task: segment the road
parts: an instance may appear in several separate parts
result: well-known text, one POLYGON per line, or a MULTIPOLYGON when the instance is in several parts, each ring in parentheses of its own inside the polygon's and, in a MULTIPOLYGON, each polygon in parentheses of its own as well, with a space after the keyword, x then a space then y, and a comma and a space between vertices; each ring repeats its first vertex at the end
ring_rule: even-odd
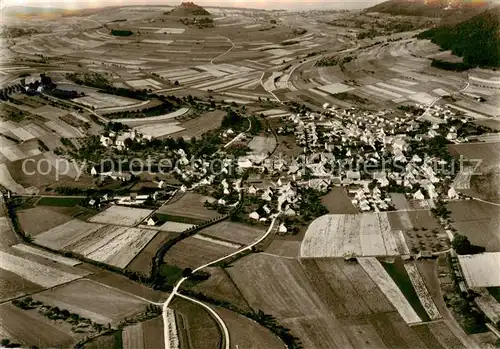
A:
POLYGON ((229 53, 235 46, 235 45, 230 38, 221 36, 221 37, 226 39, 227 40, 231 43, 232 47, 228 49, 228 50, 213 58, 210 62, 210 64, 214 65, 214 60, 215 60, 229 53))
MULTIPOLYGON (((423 114, 416 118, 416 120, 418 120, 424 117, 429 111, 442 97, 438 97, 434 100, 432 102, 426 109, 423 114)), ((465 86, 456 93, 461 93, 467 89, 469 87, 470 83, 467 81, 465 86)))
MULTIPOLYGON (((182 295, 178 293, 180 287, 187 279, 186 277, 182 277, 177 283, 169 296, 162 306, 162 314, 164 325, 164 339, 165 349, 174 349, 170 347, 170 342, 168 325, 167 310, 173 298, 177 295, 185 299, 187 299, 201 305, 212 313, 220 324, 223 330, 225 349, 230 349, 230 344, 229 333, 226 326, 221 318, 209 307, 198 301, 182 295)), ((205 264, 197 268, 192 271, 193 274, 203 269, 218 263, 246 251, 250 250, 268 237, 275 227, 276 221, 279 216, 279 213, 272 221, 267 231, 256 241, 232 253, 211 262, 205 264)))

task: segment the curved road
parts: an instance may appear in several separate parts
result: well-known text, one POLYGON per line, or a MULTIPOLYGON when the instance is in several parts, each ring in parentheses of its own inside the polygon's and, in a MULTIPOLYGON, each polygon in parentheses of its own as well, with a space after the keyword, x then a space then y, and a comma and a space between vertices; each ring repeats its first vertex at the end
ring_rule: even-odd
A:
MULTIPOLYGON (((163 310, 162 314, 164 325, 164 339, 165 349, 173 349, 170 346, 167 312, 168 307, 175 295, 177 295, 182 298, 189 300, 201 305, 211 313, 217 320, 220 324, 223 330, 225 349, 230 349, 230 342, 229 333, 225 324, 220 316, 208 306, 198 301, 178 293, 180 287, 187 279, 185 276, 178 281, 173 290, 167 299, 163 304, 163 310)), ((205 268, 220 262, 237 255, 245 251, 250 250, 264 240, 272 232, 277 219, 279 217, 279 213, 272 221, 267 231, 257 240, 251 244, 236 251, 230 254, 203 265, 197 268, 192 271, 193 274, 205 268)))

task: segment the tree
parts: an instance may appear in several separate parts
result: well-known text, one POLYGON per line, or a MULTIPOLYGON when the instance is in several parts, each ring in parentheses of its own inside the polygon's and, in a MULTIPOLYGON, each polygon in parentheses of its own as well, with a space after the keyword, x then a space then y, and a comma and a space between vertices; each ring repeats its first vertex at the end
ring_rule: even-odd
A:
POLYGON ((10 344, 10 340, 6 338, 3 338, 0 342, 3 347, 5 347, 9 345, 10 344))
POLYGON ((133 144, 133 140, 130 138, 126 138, 124 141, 124 145, 126 149, 127 147, 127 149, 131 147, 133 144))
POLYGON ((179 81, 177 80, 175 80, 174 84, 175 86, 179 86, 179 81))
POLYGON ((462 255, 465 254, 469 254, 471 250, 471 244, 467 237, 463 235, 457 234, 454 238, 452 242, 452 246, 458 254, 462 255))
POLYGON ((182 277, 186 277, 186 278, 192 275, 192 269, 190 268, 185 268, 182 272, 182 277))

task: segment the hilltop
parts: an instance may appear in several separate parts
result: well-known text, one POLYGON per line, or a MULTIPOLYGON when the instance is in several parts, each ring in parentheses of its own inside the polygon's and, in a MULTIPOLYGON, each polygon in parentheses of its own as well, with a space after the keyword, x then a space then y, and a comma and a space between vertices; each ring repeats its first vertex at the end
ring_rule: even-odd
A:
POLYGON ((495 7, 480 14, 466 21, 453 26, 442 26, 428 30, 420 34, 417 38, 424 39, 429 39, 434 43, 438 44, 443 50, 452 50, 453 53, 464 58, 464 63, 474 66, 491 67, 500 67, 500 41, 499 37, 500 13, 500 7, 495 7))
POLYGON ((169 12, 165 13, 166 14, 174 16, 184 17, 195 16, 209 16, 210 14, 207 10, 200 6, 192 2, 184 2, 169 12))
POLYGON ((389 0, 366 9, 366 12, 373 12, 388 13, 394 15, 418 16, 443 18, 444 17, 460 15, 464 13, 471 13, 476 14, 489 7, 492 2, 485 0, 472 2, 463 0, 450 1, 448 0, 389 0))

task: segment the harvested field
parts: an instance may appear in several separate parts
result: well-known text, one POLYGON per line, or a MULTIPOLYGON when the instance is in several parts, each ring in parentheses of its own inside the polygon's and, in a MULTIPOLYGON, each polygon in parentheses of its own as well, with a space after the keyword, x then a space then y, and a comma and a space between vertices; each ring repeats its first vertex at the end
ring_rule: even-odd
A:
POLYGON ((160 247, 168 241, 179 236, 175 233, 162 232, 158 232, 140 252, 136 256, 127 266, 127 270, 138 272, 144 275, 149 276, 151 271, 151 262, 157 251, 160 247))
POLYGON ((194 226, 193 224, 180 223, 180 222, 167 221, 165 223, 158 227, 159 230, 171 232, 175 232, 179 233, 184 231, 194 226))
POLYGON ((377 259, 372 257, 367 257, 365 258, 358 258, 358 261, 365 271, 379 287, 393 305, 397 310, 406 323, 416 323, 422 321, 403 294, 396 284, 385 270, 377 259))
POLYGON ((110 323, 114 325, 126 317, 129 317, 144 311, 147 303, 141 299, 133 296, 118 289, 106 286, 94 281, 83 279, 49 290, 44 291, 33 296, 33 298, 47 304, 61 308, 88 318, 98 323, 105 324, 110 323))
POLYGON ((17 213, 18 217, 21 227, 25 233, 35 236, 40 233, 47 230, 54 228, 67 222, 73 219, 72 217, 55 211, 45 207, 34 207, 27 209, 18 211, 17 213))
POLYGON ((77 341, 74 337, 69 326, 63 326, 39 314, 35 311, 26 311, 16 307, 9 303, 5 303, 0 306, 0 332, 3 338, 9 338, 12 343, 22 343, 27 347, 36 346, 40 348, 70 348, 77 341))
POLYGON ((114 205, 102 212, 89 219, 90 222, 100 223, 115 224, 119 223, 120 225, 133 226, 139 223, 143 220, 153 212, 152 210, 117 206, 114 205))
POLYGON ((417 295, 419 299, 427 314, 431 320, 435 320, 441 318, 439 311, 433 301, 422 278, 415 263, 413 262, 403 264, 406 270, 417 295))
POLYGON ((273 137, 254 136, 252 139, 248 144, 248 147, 252 150, 252 154, 267 154, 273 150, 276 146, 276 141, 274 137, 273 137))
POLYGON ((301 246, 301 257, 343 257, 347 255, 361 256, 394 255, 398 254, 397 236, 390 229, 386 213, 365 213, 363 214, 325 215, 320 217, 313 221, 308 228, 301 246))
POLYGON ((53 267, 46 265, 6 252, 2 252, 2 258, 0 258, 0 268, 1 268, 14 273, 34 283, 46 288, 49 288, 81 278, 83 276, 69 273, 53 267))
POLYGON ((271 254, 279 256, 294 258, 298 258, 300 253, 300 248, 301 242, 299 241, 281 240, 278 238, 272 241, 270 245, 266 248, 265 252, 271 254))
POLYGON ((173 299, 170 307, 176 312, 177 326, 179 330, 179 335, 181 342, 181 348, 198 348, 215 349, 220 348, 222 339, 221 338, 221 333, 218 324, 205 309, 202 308, 198 305, 177 297, 173 299), (181 340, 185 338, 189 344, 189 346, 181 340))
POLYGON ((0 268, 0 302, 1 302, 27 294, 37 292, 43 290, 42 287, 28 280, 21 277, 12 272, 0 268))
POLYGON ((181 108, 177 110, 168 114, 151 117, 139 118, 114 119, 115 122, 120 122, 126 124, 130 126, 136 126, 141 124, 161 122, 165 122, 166 120, 170 120, 183 115, 187 113, 190 110, 187 108, 181 108))
POLYGON ((265 229, 258 227, 233 222, 229 221, 225 221, 212 225, 200 231, 201 234, 242 245, 247 245, 261 237, 265 233, 265 229))
MULTIPOLYGON (((204 207, 204 203, 207 199, 202 195, 190 192, 186 192, 180 199, 176 201, 163 206, 156 212, 162 214, 190 218, 195 220, 194 225, 200 221, 205 221, 214 218, 218 217, 219 215, 216 211, 210 210, 204 207)), ((183 223, 189 223, 188 221, 183 223)))
POLYGON ((175 135, 186 139, 190 139, 192 137, 201 137, 202 134, 210 130, 215 129, 219 127, 224 116, 224 112, 220 110, 214 110, 216 111, 205 113, 194 119, 188 120, 179 125, 186 129, 179 132, 175 135))
POLYGON ((330 192, 321 198, 321 201, 325 206, 330 214, 355 214, 359 212, 353 204, 348 196, 345 188, 339 187, 334 187, 330 192))
POLYGON ((219 244, 195 238, 196 237, 190 237, 183 240, 174 245, 167 253, 164 259, 165 263, 182 268, 190 268, 194 269, 209 262, 236 251, 237 249, 219 244))
POLYGON ((240 290, 236 286, 229 276, 226 270, 220 267, 210 267, 205 269, 206 272, 210 273, 210 277, 206 280, 195 285, 192 289, 214 298, 227 301, 237 306, 238 308, 250 311, 251 309, 241 294, 240 290))
POLYGON ((496 272, 492 272, 492 270, 497 270, 500 263, 500 252, 493 252, 489 253, 486 253, 474 255, 459 255, 458 259, 466 281, 467 285, 472 288, 475 287, 495 287, 500 286, 500 273, 496 272))

